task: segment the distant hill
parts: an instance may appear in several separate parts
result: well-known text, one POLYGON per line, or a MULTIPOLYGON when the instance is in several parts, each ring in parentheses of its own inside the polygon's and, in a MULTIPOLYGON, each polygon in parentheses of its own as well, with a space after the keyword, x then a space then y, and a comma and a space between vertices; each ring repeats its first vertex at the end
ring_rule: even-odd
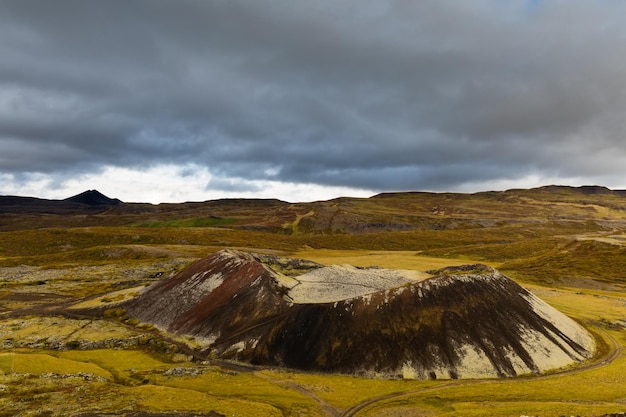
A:
POLYGON ((533 225, 537 226, 563 224, 595 225, 602 229, 626 228, 626 191, 594 186, 575 187, 552 185, 538 188, 480 192, 471 194, 461 193, 401 192, 380 194, 369 198, 342 198, 304 203, 290 203, 274 199, 225 199, 196 202, 152 204, 144 203, 125 203, 94 190, 90 190, 64 200, 48 200, 28 197, 0 196, 0 230, 19 230, 27 228, 112 225, 130 225, 142 227, 219 227, 295 235, 363 234, 433 230, 479 229, 507 225, 533 225))
POLYGON ((59 226, 73 224, 76 216, 82 217, 86 215, 103 213, 111 208, 125 205, 118 199, 112 199, 95 190, 90 190, 63 200, 44 199, 31 197, 9 196, 0 196, 0 214, 10 215, 0 224, 4 226, 0 230, 5 230, 59 226))
POLYGON ((64 201, 94 206, 99 205, 117 205, 123 202, 118 199, 112 199, 108 197, 96 190, 89 190, 84 192, 66 199, 62 201, 64 201))

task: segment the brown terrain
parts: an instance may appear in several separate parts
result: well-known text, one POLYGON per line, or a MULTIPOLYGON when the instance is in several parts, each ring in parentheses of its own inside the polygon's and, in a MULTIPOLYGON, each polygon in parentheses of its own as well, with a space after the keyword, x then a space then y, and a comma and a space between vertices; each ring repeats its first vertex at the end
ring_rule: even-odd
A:
POLYGON ((626 291, 626 191, 597 187, 548 186, 535 189, 468 194, 408 192, 306 203, 237 199, 158 205, 122 202, 93 190, 60 201, 0 195, 0 416, 214 416, 235 414, 223 410, 249 410, 249 403, 265 407, 262 415, 448 415, 463 415, 463 406, 475 417, 492 405, 499 408, 488 415, 544 415, 617 416, 624 408, 624 295, 626 291), (53 368, 63 358, 72 358, 75 370, 39 371, 42 358, 53 368), (170 405, 173 397, 159 395, 167 389, 201 402, 170 405), (139 363, 121 353, 146 354, 139 363), (224 387, 218 382, 227 377, 238 383, 224 387), (92 361, 93 357, 102 369, 92 374, 92 361))

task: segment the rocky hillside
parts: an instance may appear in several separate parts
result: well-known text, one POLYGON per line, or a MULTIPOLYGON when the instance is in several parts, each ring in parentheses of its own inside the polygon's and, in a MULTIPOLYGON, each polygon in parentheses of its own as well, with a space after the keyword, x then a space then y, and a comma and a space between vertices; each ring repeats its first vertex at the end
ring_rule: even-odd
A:
POLYGON ((156 283, 127 306, 129 315, 176 333, 192 335, 220 357, 264 365, 283 366, 307 370, 412 378, 454 378, 505 377, 542 372, 585 360, 594 353, 594 339, 580 326, 492 268, 480 265, 450 268, 423 274, 374 268, 362 269, 346 266, 323 267, 312 262, 224 250, 198 261, 174 277, 156 283))

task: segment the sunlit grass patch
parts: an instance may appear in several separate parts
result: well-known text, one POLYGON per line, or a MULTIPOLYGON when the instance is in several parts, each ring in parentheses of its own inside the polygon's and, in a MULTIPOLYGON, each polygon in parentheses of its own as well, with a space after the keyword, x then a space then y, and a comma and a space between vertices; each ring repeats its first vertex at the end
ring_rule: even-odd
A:
POLYGON ((67 358, 72 360, 93 363, 112 372, 125 371, 131 369, 139 371, 157 369, 167 367, 168 363, 148 353, 138 350, 96 349, 98 350, 88 350, 80 351, 78 350, 64 351, 58 353, 59 358, 67 358))
POLYGON ((422 271, 441 268, 447 266, 453 266, 471 263, 478 263, 478 261, 467 258, 448 259, 430 256, 424 256, 419 254, 414 251, 378 251, 356 250, 304 249, 294 253, 294 257, 308 259, 325 265, 338 264, 348 264, 361 267, 376 266, 392 269, 408 269, 422 271))
POLYGON ((359 416, 391 416, 395 417, 408 416, 428 416, 453 417, 459 416, 470 417, 508 417, 531 416, 551 417, 574 416, 597 416, 609 413, 615 413, 621 410, 616 404, 592 404, 578 403, 574 400, 541 402, 520 400, 503 402, 495 401, 473 401, 449 403, 436 397, 408 398, 397 399, 373 406, 360 413, 359 416))
POLYGON ((392 393, 416 389, 435 387, 446 383, 446 381, 402 380, 393 380, 365 378, 347 375, 331 374, 303 373, 287 371, 264 371, 263 373, 273 378, 291 381, 312 391, 318 397, 339 408, 347 408, 359 402, 369 398, 392 393))
POLYGON ((6 373, 10 373, 14 372, 14 362, 15 354, 11 352, 12 353, 4 353, 0 354, 0 374, 6 373))
POLYGON ((173 387, 189 389, 207 393, 221 398, 242 399, 267 404, 279 409, 294 412, 298 410, 305 412, 305 415, 315 415, 316 405, 313 400, 294 390, 279 384, 271 379, 251 373, 242 372, 240 373, 226 372, 218 368, 205 369, 203 374, 195 377, 174 377, 158 376, 157 384, 173 387))
POLYGON ((126 389, 125 391, 134 397, 139 408, 160 411, 185 411, 190 412, 211 410, 229 416, 245 416, 276 417, 283 416, 280 410, 275 408, 270 405, 262 403, 240 399, 221 398, 191 389, 177 388, 162 386, 146 385, 126 389))
POLYGON ((623 359, 621 359, 611 370, 599 369, 572 375, 556 376, 552 378, 540 378, 529 380, 499 381, 490 383, 469 385, 460 385, 438 391, 438 397, 447 398, 450 402, 481 401, 509 402, 524 399, 538 402, 551 401, 576 400, 590 402, 613 402, 618 401, 624 397, 623 387, 626 382, 623 359))
POLYGON ((20 373, 37 374, 55 373, 58 374, 71 374, 86 373, 100 376, 108 379, 112 378, 112 374, 98 366, 96 364, 55 357, 47 354, 35 353, 18 353, 12 352, 10 353, 0 354, 6 359, 0 360, 0 365, 5 373, 12 372, 20 373))

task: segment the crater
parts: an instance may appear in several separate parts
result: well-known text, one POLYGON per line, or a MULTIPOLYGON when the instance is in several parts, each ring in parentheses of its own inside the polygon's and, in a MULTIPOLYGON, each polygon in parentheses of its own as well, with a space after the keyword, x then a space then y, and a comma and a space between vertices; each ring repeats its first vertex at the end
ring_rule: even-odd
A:
POLYGON ((421 379, 503 377, 541 373, 581 362, 591 357, 596 349, 594 339, 584 328, 493 268, 482 265, 466 265, 425 272, 356 267, 348 265, 323 266, 310 261, 226 250, 215 253, 193 264, 175 276, 155 283, 135 299, 125 304, 129 316, 161 327, 173 333, 192 336, 204 343, 203 350, 218 357, 261 365, 287 367, 310 371, 331 372, 391 378, 417 378, 421 379))

